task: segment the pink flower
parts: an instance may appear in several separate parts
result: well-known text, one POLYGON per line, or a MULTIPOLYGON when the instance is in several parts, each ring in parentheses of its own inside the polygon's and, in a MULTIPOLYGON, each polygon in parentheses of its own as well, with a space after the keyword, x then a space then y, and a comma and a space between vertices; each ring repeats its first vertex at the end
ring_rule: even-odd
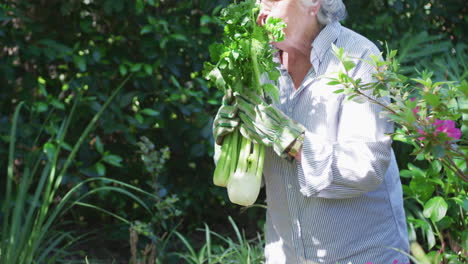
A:
POLYGON ((418 133, 424 136, 423 137, 419 137, 416 139, 423 141, 421 140, 425 140, 426 137, 425 136, 429 135, 422 130, 423 129, 418 129, 418 133))
MULTIPOLYGON (((461 136, 461 130, 455 127, 455 122, 451 120, 441 120, 435 119, 434 123, 432 124, 435 128, 435 130, 432 135, 435 137, 439 133, 444 133, 450 138, 452 138, 452 140, 456 140, 460 138, 461 136)), ((421 140, 425 140, 428 135, 429 137, 429 134, 421 129, 418 129, 418 133, 423 136, 416 139, 421 140)))
POLYGON ((451 120, 438 120, 436 119, 435 123, 434 121, 434 125, 436 128, 436 132, 441 132, 446 134, 447 136, 452 138, 456 140, 460 138, 461 136, 461 130, 455 127, 455 122, 451 120))
MULTIPOLYGON (((412 112, 416 115, 419 111, 419 107, 417 105, 413 110, 412 112)), ((417 99, 414 97, 409 100, 412 102, 413 102, 417 99)))

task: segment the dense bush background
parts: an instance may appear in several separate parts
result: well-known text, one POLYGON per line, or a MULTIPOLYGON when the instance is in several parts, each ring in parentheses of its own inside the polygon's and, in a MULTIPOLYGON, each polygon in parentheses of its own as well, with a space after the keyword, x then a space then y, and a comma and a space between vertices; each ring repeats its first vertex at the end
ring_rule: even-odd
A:
MULTIPOLYGON (((264 208, 256 207, 241 213, 238 207, 229 203, 224 189, 215 187, 211 183, 213 169, 211 123, 222 95, 213 87, 209 87, 199 72, 204 61, 208 60, 208 46, 219 38, 222 30, 217 24, 216 16, 228 0, 195 0, 164 1, 160 0, 36 0, 5 0, 0 3, 0 152, 0 186, 4 183, 12 113, 19 101, 25 101, 28 112, 21 115, 18 137, 18 154, 14 165, 21 169, 24 154, 42 146, 40 141, 32 145, 39 130, 43 129, 42 139, 56 134, 60 123, 70 108, 70 102, 79 93, 83 95, 66 142, 71 144, 80 136, 84 126, 127 74, 133 73, 132 79, 114 101, 82 148, 63 182, 64 189, 86 178, 105 176, 121 180, 147 190, 154 190, 154 175, 148 172, 140 158, 138 142, 142 136, 148 137, 158 149, 168 146, 172 155, 158 175, 158 194, 164 198, 175 196, 179 199, 174 202, 177 212, 159 208, 167 217, 154 220, 132 203, 114 194, 101 193, 91 201, 131 220, 151 223, 159 235, 177 226, 178 231, 197 241, 203 234, 194 230, 206 223, 217 232, 230 232, 227 215, 232 215, 250 238, 263 228, 264 208)), ((429 67, 438 79, 463 80, 467 79, 466 48, 468 3, 464 0, 346 0, 349 16, 344 25, 366 36, 385 50, 385 43, 400 50, 401 60, 408 74, 429 67)), ((66 217, 75 223, 73 227, 76 231, 100 230, 95 240, 81 247, 87 254, 129 259, 128 228, 106 214, 81 208, 66 217)), ((395 143, 400 169, 406 169, 409 162, 426 166, 409 155, 411 146, 395 143)))

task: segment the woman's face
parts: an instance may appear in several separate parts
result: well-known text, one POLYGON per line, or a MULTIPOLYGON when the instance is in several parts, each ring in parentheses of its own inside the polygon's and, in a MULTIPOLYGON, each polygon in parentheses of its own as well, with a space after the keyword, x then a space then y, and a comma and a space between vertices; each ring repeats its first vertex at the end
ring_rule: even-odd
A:
POLYGON ((293 47, 298 44, 298 42, 306 41, 312 29, 312 24, 314 24, 314 20, 309 13, 318 7, 305 7, 300 0, 261 0, 261 10, 257 22, 262 26, 268 17, 280 18, 288 25, 285 29, 285 40, 281 42, 277 42, 271 43, 276 47, 283 50, 293 47))

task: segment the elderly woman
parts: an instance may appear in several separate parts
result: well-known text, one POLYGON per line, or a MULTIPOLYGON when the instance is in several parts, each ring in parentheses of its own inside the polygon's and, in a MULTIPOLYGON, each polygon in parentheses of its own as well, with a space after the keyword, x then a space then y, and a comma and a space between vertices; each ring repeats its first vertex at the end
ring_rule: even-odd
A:
MULTIPOLYGON (((372 55, 379 56, 379 51, 373 43, 364 37, 341 25, 339 21, 345 17, 346 11, 342 0, 262 0, 258 22, 261 26, 269 16, 281 18, 287 24, 284 41, 272 43, 278 50, 281 76, 279 82, 280 100, 278 104, 268 105, 259 98, 253 99, 236 96, 236 104, 231 109, 238 108, 238 119, 234 116, 230 132, 239 125, 244 136, 263 143, 268 147, 265 154, 264 177, 267 199, 266 244, 265 250, 266 264, 300 263, 361 264, 371 262, 377 264, 410 263, 403 252, 408 252, 408 242, 399 173, 388 133, 393 132, 393 124, 379 114, 382 109, 376 104, 345 101, 344 95, 332 92, 337 88, 326 85, 329 80, 321 76, 338 71, 341 65, 332 52, 332 44, 343 48, 347 54, 353 57, 365 59, 372 55)), ((373 68, 364 62, 359 61, 351 73, 353 77, 360 78, 365 82, 372 81, 373 68)), ((218 143, 230 128, 217 129, 221 122, 215 119, 214 136, 218 143)))

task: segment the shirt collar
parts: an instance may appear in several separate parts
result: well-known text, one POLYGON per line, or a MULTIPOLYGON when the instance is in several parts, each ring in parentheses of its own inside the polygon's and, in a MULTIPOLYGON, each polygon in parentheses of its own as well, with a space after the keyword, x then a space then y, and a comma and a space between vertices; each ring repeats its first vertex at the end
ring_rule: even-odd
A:
POLYGON ((312 65, 316 66, 316 63, 320 63, 323 59, 324 54, 331 48, 331 44, 335 42, 340 34, 342 26, 337 20, 325 26, 314 40, 312 43, 311 48, 310 60, 312 65))

